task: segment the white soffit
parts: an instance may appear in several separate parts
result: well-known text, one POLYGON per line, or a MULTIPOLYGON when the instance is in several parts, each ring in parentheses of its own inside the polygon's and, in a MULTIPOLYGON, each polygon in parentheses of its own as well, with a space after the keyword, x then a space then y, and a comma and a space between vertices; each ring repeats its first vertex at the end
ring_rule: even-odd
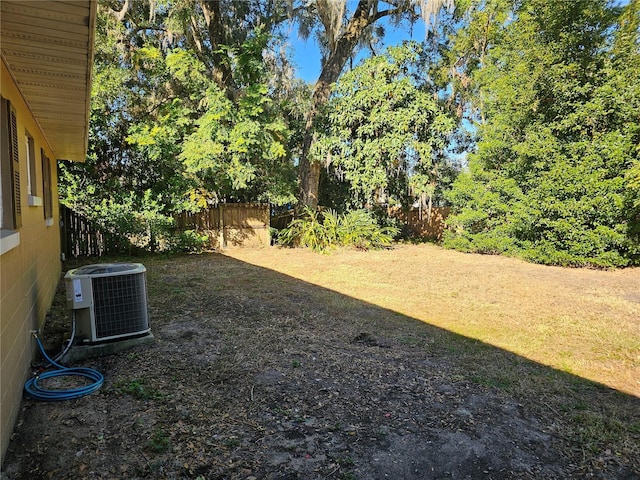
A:
POLYGON ((96 2, 88 0, 53 1, 24 1, 0 0, 0 49, 21 92, 43 132, 57 159, 84 161, 88 142, 89 114, 96 8, 96 2))

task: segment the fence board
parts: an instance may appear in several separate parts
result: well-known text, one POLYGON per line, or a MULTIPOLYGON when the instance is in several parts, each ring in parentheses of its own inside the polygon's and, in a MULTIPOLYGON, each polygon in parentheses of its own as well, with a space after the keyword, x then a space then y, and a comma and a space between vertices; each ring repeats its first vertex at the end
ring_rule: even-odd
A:
MULTIPOLYGON (((174 216, 176 223, 176 230, 180 232, 191 230, 207 234, 212 248, 269 246, 271 241, 269 229, 270 215, 269 205, 261 204, 222 204, 218 207, 195 213, 182 212, 174 216)), ((63 224, 61 231, 63 251, 67 257, 101 256, 110 253, 117 253, 120 247, 111 236, 101 231, 86 218, 80 214, 61 205, 61 216, 63 224)))
POLYGON ((431 239, 441 240, 445 225, 445 221, 450 212, 450 207, 433 207, 429 218, 427 209, 421 210, 417 208, 405 209, 394 207, 388 209, 388 215, 398 219, 407 225, 417 237, 431 239))
POLYGON ((108 236, 97 228, 85 217, 77 212, 60 204, 60 213, 62 221, 61 235, 62 247, 63 252, 66 256, 75 258, 80 257, 101 256, 111 252, 112 248, 108 236))
POLYGON ((263 204, 220 204, 219 206, 193 214, 187 212, 183 212, 175 216, 177 231, 193 230, 207 234, 212 248, 268 246, 271 240, 269 230, 270 212, 269 205, 263 204))

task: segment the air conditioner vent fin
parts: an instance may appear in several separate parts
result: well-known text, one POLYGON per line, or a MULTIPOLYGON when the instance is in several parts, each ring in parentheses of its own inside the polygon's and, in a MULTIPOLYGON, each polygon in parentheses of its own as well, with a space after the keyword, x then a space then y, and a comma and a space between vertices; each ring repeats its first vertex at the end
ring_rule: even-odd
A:
POLYGON ((96 337, 101 338, 118 336, 138 331, 147 331, 148 323, 144 275, 124 275, 120 276, 98 277, 92 279, 94 296, 95 314, 99 320, 96 324, 96 337))

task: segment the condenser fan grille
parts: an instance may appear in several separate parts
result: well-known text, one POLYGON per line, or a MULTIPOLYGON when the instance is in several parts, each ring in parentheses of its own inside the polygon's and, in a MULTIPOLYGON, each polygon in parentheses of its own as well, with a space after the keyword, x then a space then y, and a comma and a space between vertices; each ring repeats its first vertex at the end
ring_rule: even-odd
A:
POLYGON ((111 337, 145 331, 149 328, 148 321, 146 299, 145 279, 144 274, 92 277, 92 282, 94 298, 95 318, 96 338, 111 337))

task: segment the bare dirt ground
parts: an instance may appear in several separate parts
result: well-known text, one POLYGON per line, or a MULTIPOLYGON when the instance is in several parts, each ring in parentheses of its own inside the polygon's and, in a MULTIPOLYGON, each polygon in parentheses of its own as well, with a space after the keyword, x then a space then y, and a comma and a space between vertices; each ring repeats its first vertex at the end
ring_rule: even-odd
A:
MULTIPOLYGON (((150 308, 155 344, 80 363, 100 370, 106 377, 102 390, 87 397, 56 404, 25 400, 3 467, 3 479, 119 479, 123 478, 218 479, 558 479, 575 478, 634 479, 640 477, 640 387, 637 374, 640 362, 640 273, 636 268, 612 272, 541 267, 506 258, 465 255, 427 246, 402 246, 383 252, 339 252, 329 255, 273 248, 201 255, 136 259, 147 266, 150 308)), ((55 351, 69 322, 62 289, 45 330, 47 345, 55 351)))

